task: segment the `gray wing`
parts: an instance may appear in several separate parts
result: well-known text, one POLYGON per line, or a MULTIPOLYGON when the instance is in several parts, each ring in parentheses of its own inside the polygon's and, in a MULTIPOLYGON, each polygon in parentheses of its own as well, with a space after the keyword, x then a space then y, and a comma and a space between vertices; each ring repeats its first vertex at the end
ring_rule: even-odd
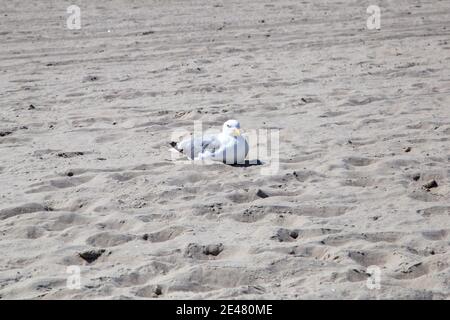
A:
POLYGON ((187 155, 189 158, 194 159, 200 153, 207 151, 214 153, 221 146, 220 142, 217 138, 217 136, 209 135, 210 136, 196 137, 192 137, 184 140, 177 144, 177 150, 187 155))

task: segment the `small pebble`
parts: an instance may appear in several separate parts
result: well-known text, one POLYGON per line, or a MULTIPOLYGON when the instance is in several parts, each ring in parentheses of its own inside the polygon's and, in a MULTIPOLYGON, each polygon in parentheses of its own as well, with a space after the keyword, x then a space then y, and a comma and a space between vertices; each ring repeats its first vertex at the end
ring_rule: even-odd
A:
POLYGON ((157 285, 156 285, 154 293, 159 296, 160 295, 162 294, 162 290, 161 286, 157 285))
POLYGON ((436 180, 432 180, 427 183, 423 185, 423 189, 424 188, 428 190, 430 190, 430 189, 438 187, 438 182, 437 184, 436 180))
POLYGON ((11 134, 13 133, 10 131, 0 131, 0 137, 4 137, 11 134))
POLYGON ((216 256, 222 252, 224 248, 223 244, 220 243, 220 244, 209 245, 205 246, 203 251, 205 255, 211 255, 216 256))
POLYGON ((93 75, 87 75, 89 76, 85 76, 83 79, 83 82, 93 81, 97 81, 98 79, 98 77, 93 75))
POLYGON ((92 250, 83 252, 78 254, 82 259, 89 263, 91 263, 98 259, 105 251, 104 249, 99 249, 101 250, 92 250))
POLYGON ((265 198, 269 197, 269 195, 260 189, 259 188, 256 194, 257 196, 261 198, 265 198))

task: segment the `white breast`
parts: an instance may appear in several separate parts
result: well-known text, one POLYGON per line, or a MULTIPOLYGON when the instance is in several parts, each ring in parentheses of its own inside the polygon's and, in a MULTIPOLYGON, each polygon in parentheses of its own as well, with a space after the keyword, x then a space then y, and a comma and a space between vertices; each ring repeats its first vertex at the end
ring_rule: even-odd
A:
POLYGON ((244 137, 240 136, 236 137, 222 136, 220 141, 226 146, 221 159, 216 159, 216 160, 222 161, 228 164, 243 164, 247 155, 248 151, 248 144, 244 137))

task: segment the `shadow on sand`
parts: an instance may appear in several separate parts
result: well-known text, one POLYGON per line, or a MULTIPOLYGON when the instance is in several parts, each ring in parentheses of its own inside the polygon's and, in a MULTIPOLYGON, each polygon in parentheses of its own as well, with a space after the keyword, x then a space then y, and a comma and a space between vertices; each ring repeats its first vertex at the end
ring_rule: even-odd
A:
POLYGON ((234 167, 247 167, 263 165, 263 162, 259 160, 245 160, 245 162, 244 163, 232 164, 227 164, 234 167))

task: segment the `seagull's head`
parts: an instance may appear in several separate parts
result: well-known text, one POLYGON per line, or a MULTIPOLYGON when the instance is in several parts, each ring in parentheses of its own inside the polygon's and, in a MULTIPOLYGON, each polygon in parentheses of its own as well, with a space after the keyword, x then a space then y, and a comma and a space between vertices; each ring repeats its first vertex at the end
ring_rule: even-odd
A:
POLYGON ((240 123, 236 120, 229 120, 224 123, 222 132, 227 135, 232 136, 239 136, 241 135, 240 130, 240 123))

